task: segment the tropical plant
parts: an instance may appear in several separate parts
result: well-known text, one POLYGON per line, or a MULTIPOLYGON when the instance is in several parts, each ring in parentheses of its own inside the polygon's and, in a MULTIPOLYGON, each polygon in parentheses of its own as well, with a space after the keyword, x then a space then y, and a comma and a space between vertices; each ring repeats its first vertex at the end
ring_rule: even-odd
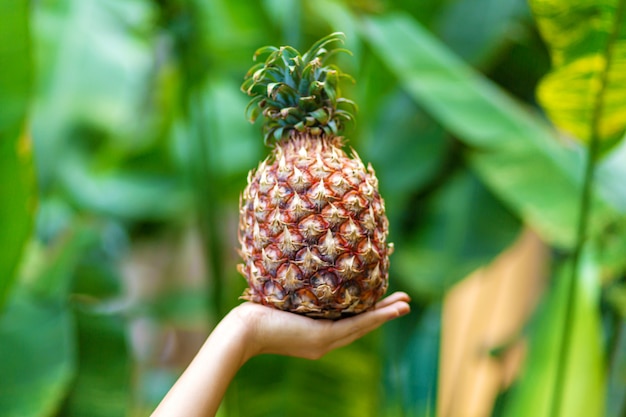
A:
MULTIPOLYGON (((529 344, 521 370, 496 389, 497 399, 485 408, 493 416, 623 416, 626 411, 626 170, 624 68, 626 61, 626 0, 594 2, 556 0, 452 1, 319 0, 209 1, 187 0, 0 0, 0 290, 0 414, 4 416, 145 416, 160 400, 214 323, 237 302, 247 282, 236 272, 238 199, 248 171, 270 152, 259 140, 262 127, 245 122, 246 95, 239 91, 254 51, 261 45, 291 45, 301 51, 330 32, 344 31, 348 53, 332 57, 356 82, 343 87, 359 108, 350 140, 363 159, 376 167, 380 190, 386 201, 390 238, 396 248, 390 263, 389 288, 410 292, 414 313, 317 362, 272 356, 256 357, 240 370, 219 413, 223 416, 447 416, 443 398, 449 382, 439 371, 449 363, 444 332, 455 326, 444 315, 458 289, 472 280, 470 274, 503 258, 525 230, 538 235, 547 253, 545 288, 523 329, 492 341, 479 353, 502 363, 525 343, 529 344)), ((453 401, 464 394, 453 390, 453 401)))

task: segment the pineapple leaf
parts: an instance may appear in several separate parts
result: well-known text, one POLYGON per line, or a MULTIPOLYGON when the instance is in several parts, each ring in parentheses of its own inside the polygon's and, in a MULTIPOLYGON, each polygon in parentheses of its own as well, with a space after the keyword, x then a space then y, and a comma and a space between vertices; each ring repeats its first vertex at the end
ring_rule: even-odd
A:
POLYGON ((324 125, 328 124, 330 116, 327 110, 323 108, 320 108, 308 114, 311 116, 316 120, 323 125, 324 125))
POLYGON ((337 110, 335 113, 337 117, 343 119, 347 121, 353 122, 355 121, 351 113, 348 112, 343 110, 337 110))
POLYGON ((349 50, 345 48, 338 48, 327 52, 324 56, 322 60, 322 63, 324 63, 330 58, 339 53, 346 53, 351 56, 353 56, 353 53, 349 50))
POLYGON ((296 123, 294 127, 295 127, 296 130, 300 132, 304 132, 306 129, 306 127, 303 121, 299 121, 301 122, 296 123))
POLYGON ((284 131, 284 127, 280 127, 275 129, 274 130, 272 133, 273 138, 278 141, 279 140, 281 139, 283 131, 284 131))
POLYGON ((255 73, 260 70, 264 68, 264 63, 260 63, 256 64, 249 69, 246 75, 246 77, 250 77, 255 73))
POLYGON ((345 36, 342 32, 335 32, 317 41, 303 56, 303 61, 306 62, 311 61, 313 57, 318 57, 320 54, 320 52, 324 47, 330 43, 338 41, 343 43, 345 36))
POLYGON ((335 32, 319 40, 303 55, 291 46, 268 46, 257 49, 253 57, 255 61, 262 56, 266 56, 264 63, 255 63, 247 73, 240 89, 252 98, 246 109, 245 114, 250 121, 254 121, 260 114, 264 117, 264 136, 267 145, 271 141, 282 141, 301 133, 308 133, 312 135, 341 135, 344 127, 344 121, 353 121, 354 117, 351 112, 356 111, 356 105, 350 100, 342 98, 339 86, 344 80, 355 81, 350 75, 343 73, 338 66, 325 64, 327 60, 340 52, 352 53, 346 49, 331 47, 332 43, 343 43, 344 33, 335 32))
POLYGON ((283 63, 286 68, 290 68, 293 63, 294 65, 294 58, 298 57, 299 56, 299 52, 295 49, 292 47, 288 46, 284 46, 280 48, 280 53, 281 51, 280 57, 283 63))
POLYGON ((333 134, 337 134, 338 130, 339 132, 339 127, 337 122, 334 120, 333 120, 328 123, 328 124, 324 129, 324 131, 328 134, 332 133, 333 134))
POLYGON ((274 53, 278 51, 278 48, 277 48, 273 46, 265 46, 256 50, 253 56, 253 60, 255 61, 261 56, 268 53, 270 54, 274 53))
POLYGON ((250 101, 246 107, 245 112, 247 119, 252 123, 253 123, 257 120, 256 119, 261 112, 261 107, 259 106, 259 102, 263 100, 263 97, 259 96, 256 97, 250 101))
POLYGON ((352 109, 352 112, 351 112, 347 110, 344 112, 350 115, 350 118, 353 118, 352 113, 356 113, 358 111, 358 107, 356 103, 354 101, 340 97, 336 100, 338 107, 348 107, 352 109))
POLYGON ((274 92, 282 83, 278 82, 273 82, 275 83, 268 83, 267 86, 267 96, 274 97, 275 97, 274 92))
POLYGON ((326 129, 321 129, 321 128, 316 126, 310 129, 309 130, 312 135, 317 136, 321 135, 322 133, 323 132, 329 134, 330 132, 326 129))

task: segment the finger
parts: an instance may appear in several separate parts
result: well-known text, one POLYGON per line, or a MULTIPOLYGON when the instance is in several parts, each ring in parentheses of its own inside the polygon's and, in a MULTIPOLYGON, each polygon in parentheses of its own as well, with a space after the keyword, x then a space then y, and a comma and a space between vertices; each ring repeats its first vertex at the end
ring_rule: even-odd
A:
MULTIPOLYGON (((337 331, 344 337, 356 333, 364 334, 373 330, 388 321, 406 314, 410 313, 410 306, 406 301, 400 300, 392 301, 389 305, 376 306, 377 308, 350 318, 340 320, 332 324, 341 330, 337 331)), ((403 298, 400 293, 393 298, 403 298)))
POLYGON ((331 350, 351 343, 376 329, 388 321, 406 314, 410 311, 409 305, 405 302, 400 301, 382 309, 369 312, 357 317, 358 319, 344 336, 335 340, 332 344, 331 350))
POLYGON ((385 307, 392 304, 397 301, 402 301, 407 302, 407 303, 411 301, 409 295, 404 292, 402 292, 398 291, 386 297, 380 301, 376 304, 376 309, 385 307))
POLYGON ((334 323, 334 335, 331 350, 348 344, 381 326, 381 325, 390 320, 407 314, 411 311, 408 303, 402 300, 398 300, 389 305, 378 308, 351 318, 341 320, 334 323))

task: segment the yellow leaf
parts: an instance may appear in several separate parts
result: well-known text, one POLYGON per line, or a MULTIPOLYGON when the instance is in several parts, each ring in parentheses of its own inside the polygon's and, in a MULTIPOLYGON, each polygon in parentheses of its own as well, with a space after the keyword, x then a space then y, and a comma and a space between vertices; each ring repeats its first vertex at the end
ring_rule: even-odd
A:
POLYGON ((623 137, 626 127, 626 0, 531 0, 531 6, 541 33, 550 51, 553 68, 542 80, 537 91, 539 101, 554 124, 578 140, 587 143, 596 135, 603 152, 612 147, 623 137))

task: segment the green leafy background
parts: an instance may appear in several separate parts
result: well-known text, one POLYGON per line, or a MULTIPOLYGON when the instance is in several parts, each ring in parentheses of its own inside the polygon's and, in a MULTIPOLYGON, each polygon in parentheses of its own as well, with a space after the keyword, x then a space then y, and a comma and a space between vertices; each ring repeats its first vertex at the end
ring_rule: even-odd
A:
POLYGON ((626 411, 626 171, 625 118, 626 1, 515 0, 264 0, 260 1, 194 0, 0 0, 0 209, 0 416, 147 416, 164 395, 212 327, 237 301, 246 282, 235 272, 237 204, 248 170, 267 154, 259 125, 245 121, 246 96, 238 90, 256 48, 268 44, 289 44, 301 50, 331 31, 343 31, 353 56, 337 56, 338 64, 358 81, 344 90, 359 106, 356 127, 349 133, 350 145, 375 167, 386 202, 396 249, 391 265, 391 290, 406 290, 413 299, 413 313, 316 362, 275 356, 255 357, 240 370, 223 403, 219 416, 436 416, 443 303, 451 287, 510 247, 525 227, 534 230, 550 250, 549 278, 543 296, 521 336, 529 343, 528 355, 512 386, 502 391, 492 416, 621 417, 626 411), (577 235, 587 149, 595 126, 603 153, 595 168, 584 250, 577 266, 571 258, 582 237, 577 235), (553 396, 563 314, 569 301, 565 283, 573 276, 578 282, 563 398, 553 396), (553 401, 562 401, 561 416, 549 416, 553 401))

